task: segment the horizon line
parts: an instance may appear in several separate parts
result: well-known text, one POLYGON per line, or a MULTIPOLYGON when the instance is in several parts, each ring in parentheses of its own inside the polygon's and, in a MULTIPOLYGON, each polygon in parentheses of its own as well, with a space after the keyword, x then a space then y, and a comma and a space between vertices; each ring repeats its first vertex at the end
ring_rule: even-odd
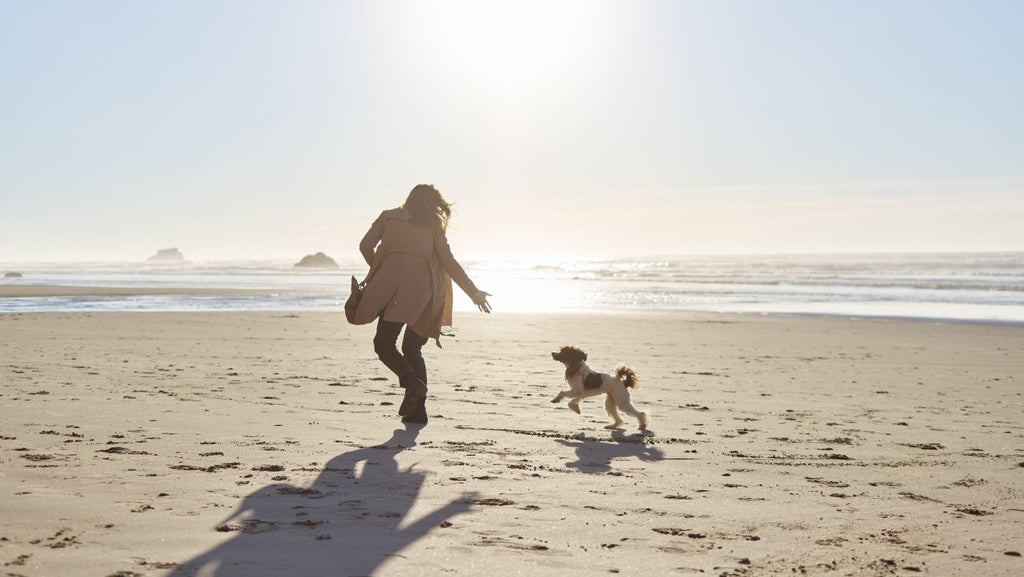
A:
MULTIPOLYGON (((504 254, 500 256, 465 255, 458 258, 464 262, 536 260, 542 262, 571 260, 594 261, 691 257, 823 256, 890 255, 970 255, 1017 254, 1024 253, 1024 248, 1017 249, 953 250, 948 249, 930 250, 869 250, 865 251, 849 250, 827 251, 738 251, 704 252, 640 253, 627 254, 623 253, 608 255, 583 254, 546 255, 542 257, 535 255, 516 256, 504 254)), ((148 257, 143 259, 48 259, 0 260, 5 265, 26 264, 147 264, 157 267, 172 267, 176 265, 206 263, 243 262, 298 262, 304 257, 264 257, 242 256, 240 257, 223 257, 186 259, 176 262, 164 262, 148 261, 148 257)), ((362 260, 355 256, 349 259, 331 258, 340 263, 354 262, 364 264, 362 260)))

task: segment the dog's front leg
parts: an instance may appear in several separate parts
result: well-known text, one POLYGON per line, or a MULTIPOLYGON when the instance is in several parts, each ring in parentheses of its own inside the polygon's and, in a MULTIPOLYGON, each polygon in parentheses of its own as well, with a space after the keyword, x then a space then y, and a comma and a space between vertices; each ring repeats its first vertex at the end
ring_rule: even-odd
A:
POLYGON ((582 399, 579 397, 575 397, 568 403, 568 407, 576 413, 581 415, 581 411, 579 405, 582 399))
POLYGON ((557 403, 561 401, 568 396, 572 396, 574 393, 570 390, 568 391, 562 391, 557 394, 555 398, 551 400, 551 403, 557 403))

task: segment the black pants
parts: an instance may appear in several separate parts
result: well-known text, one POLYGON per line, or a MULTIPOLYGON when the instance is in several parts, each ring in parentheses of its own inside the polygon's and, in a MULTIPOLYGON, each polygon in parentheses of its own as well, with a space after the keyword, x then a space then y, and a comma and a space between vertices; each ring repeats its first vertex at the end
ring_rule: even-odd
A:
POLYGON ((414 376, 427 383, 426 367, 421 350, 429 339, 419 335, 406 326, 400 353, 397 347, 397 339, 405 323, 385 321, 382 316, 378 321, 374 343, 374 349, 381 361, 398 377, 403 387, 414 376))

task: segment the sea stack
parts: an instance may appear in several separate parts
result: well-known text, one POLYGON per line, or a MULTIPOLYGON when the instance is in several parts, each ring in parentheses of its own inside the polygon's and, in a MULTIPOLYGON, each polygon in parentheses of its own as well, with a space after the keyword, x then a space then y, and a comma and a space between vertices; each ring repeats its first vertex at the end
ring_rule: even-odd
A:
POLYGON ((185 260, 181 252, 176 248, 170 248, 168 249, 159 249, 156 254, 148 258, 146 262, 165 263, 180 263, 185 261, 185 260))
POLYGON ((310 268, 333 269, 338 269, 339 266, 335 260, 321 252, 318 252, 314 254, 305 256, 293 266, 297 268, 310 268))

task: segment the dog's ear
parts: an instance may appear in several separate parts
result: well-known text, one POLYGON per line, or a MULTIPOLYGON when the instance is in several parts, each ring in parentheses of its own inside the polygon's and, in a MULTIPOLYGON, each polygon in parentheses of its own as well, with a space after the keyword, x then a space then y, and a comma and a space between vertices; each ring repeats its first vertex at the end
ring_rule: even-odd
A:
POLYGON ((587 353, 581 350, 580 349, 581 359, 582 361, 586 361, 587 359, 587 353))

